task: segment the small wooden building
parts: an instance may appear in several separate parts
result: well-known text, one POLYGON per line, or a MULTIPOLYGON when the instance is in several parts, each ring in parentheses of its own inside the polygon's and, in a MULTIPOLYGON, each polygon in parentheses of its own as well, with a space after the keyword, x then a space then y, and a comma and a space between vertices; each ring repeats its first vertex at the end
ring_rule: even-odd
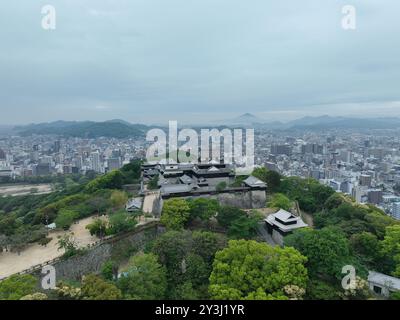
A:
POLYGON ((273 240, 280 245, 283 245, 283 238, 294 230, 308 226, 300 217, 293 214, 285 210, 281 209, 275 213, 270 215, 264 220, 265 222, 268 233, 272 236, 273 240))

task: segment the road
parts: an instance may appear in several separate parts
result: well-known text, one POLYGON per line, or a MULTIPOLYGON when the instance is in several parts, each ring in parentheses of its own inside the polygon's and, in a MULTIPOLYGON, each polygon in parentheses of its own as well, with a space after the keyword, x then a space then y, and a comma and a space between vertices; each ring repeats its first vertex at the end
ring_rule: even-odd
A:
POLYGON ((92 221, 98 217, 91 217, 80 220, 78 223, 72 225, 70 231, 52 231, 49 235, 52 239, 46 246, 42 246, 36 243, 30 245, 19 254, 15 252, 6 252, 0 253, 0 279, 22 271, 31 267, 51 260, 60 256, 65 252, 62 250, 58 250, 58 243, 59 237, 73 233, 74 240, 75 240, 79 247, 84 247, 99 240, 96 236, 91 236, 86 227, 89 223, 94 222, 92 221))

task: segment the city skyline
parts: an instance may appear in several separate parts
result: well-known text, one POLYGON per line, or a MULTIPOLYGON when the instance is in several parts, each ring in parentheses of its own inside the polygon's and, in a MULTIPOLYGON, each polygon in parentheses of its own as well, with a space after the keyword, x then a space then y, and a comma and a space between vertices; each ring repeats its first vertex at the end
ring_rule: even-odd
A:
MULTIPOLYGON (((400 300, 400 79, 400 1, 330 0, 251 0, 21 0, 0 2, 0 300, 85 301, 128 300, 150 317, 193 318, 205 316, 250 318, 270 310, 273 300, 306 302, 367 300, 400 300), (141 300, 159 302, 142 305, 141 300)), ((300 314, 298 307, 282 309, 280 302, 277 312, 300 314)), ((307 302, 307 315, 315 310, 307 302)))

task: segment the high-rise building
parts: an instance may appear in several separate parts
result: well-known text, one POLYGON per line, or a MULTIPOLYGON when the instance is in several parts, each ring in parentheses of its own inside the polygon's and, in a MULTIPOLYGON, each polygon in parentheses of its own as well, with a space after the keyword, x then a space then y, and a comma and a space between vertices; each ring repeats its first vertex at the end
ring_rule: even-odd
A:
POLYGON ((36 164, 35 170, 35 174, 38 176, 42 176, 51 174, 50 173, 50 164, 48 163, 41 163, 37 165, 36 164))
POLYGON ((341 161, 348 163, 351 163, 352 161, 352 152, 347 150, 341 150, 340 153, 340 157, 341 161))
POLYGON ((370 175, 361 175, 360 178, 360 184, 361 186, 365 186, 370 187, 372 182, 372 176, 370 175))
POLYGON ((39 160, 39 152, 37 151, 32 151, 30 154, 30 160, 35 162, 39 160))
POLYGON ((91 169, 96 172, 101 172, 100 156, 99 152, 92 152, 90 157, 90 161, 91 169))
POLYGON ((400 220, 400 202, 394 202, 392 205, 392 215, 395 219, 400 220))
POLYGON ((357 203, 362 203, 363 198, 364 196, 367 192, 367 188, 363 186, 360 185, 355 187, 352 190, 352 195, 355 199, 357 203))
POLYGON ((369 149, 368 155, 369 153, 369 155, 374 157, 380 160, 382 160, 384 156, 384 149, 380 148, 372 148, 374 149, 369 149))
POLYGON ((43 164, 51 164, 53 159, 52 158, 51 156, 42 156, 44 157, 40 158, 40 163, 43 164))
POLYGON ((321 145, 313 143, 314 144, 306 144, 301 146, 301 150, 303 154, 323 154, 323 149, 324 151, 323 145, 321 145))
POLYGON ((285 155, 290 156, 291 154, 292 149, 290 145, 286 144, 282 145, 272 145, 271 148, 271 153, 277 155, 285 155))
POLYGON ((368 202, 374 204, 379 204, 383 202, 382 191, 381 189, 370 189, 367 194, 368 196, 368 202))
POLYGON ((120 149, 116 149, 118 150, 113 150, 112 153, 112 158, 116 158, 121 157, 122 153, 120 149))
POLYGON ((58 140, 54 142, 54 152, 56 153, 60 152, 61 147, 61 143, 60 140, 58 140))
POLYGON ((323 174, 324 174, 322 171, 318 170, 310 170, 310 172, 309 176, 314 179, 318 180, 322 178, 323 178, 323 174))
POLYGON ((70 165, 64 165, 63 168, 63 174, 71 174, 72 172, 72 166, 70 165))
POLYGON ((81 169, 83 165, 83 161, 82 156, 78 156, 80 155, 76 156, 77 157, 73 158, 72 162, 74 166, 75 167, 79 169, 81 169))
POLYGON ((352 193, 353 185, 350 181, 345 181, 341 183, 340 189, 343 193, 350 194, 352 193))
POLYGON ((279 168, 278 168, 277 164, 276 164, 272 162, 266 162, 265 167, 269 170, 279 172, 279 168))
POLYGON ((330 180, 329 183, 329 185, 333 190, 338 191, 340 190, 341 183, 337 181, 333 180, 330 180))
POLYGON ((108 170, 109 171, 116 170, 121 168, 121 158, 119 157, 115 157, 117 158, 110 158, 107 160, 108 170))

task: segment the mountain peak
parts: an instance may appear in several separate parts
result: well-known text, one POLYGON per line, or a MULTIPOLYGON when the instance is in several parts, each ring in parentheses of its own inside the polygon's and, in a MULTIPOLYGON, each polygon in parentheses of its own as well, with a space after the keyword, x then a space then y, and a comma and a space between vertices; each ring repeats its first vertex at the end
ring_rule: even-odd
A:
POLYGON ((245 113, 240 116, 237 118, 257 118, 256 116, 250 113, 245 113))

